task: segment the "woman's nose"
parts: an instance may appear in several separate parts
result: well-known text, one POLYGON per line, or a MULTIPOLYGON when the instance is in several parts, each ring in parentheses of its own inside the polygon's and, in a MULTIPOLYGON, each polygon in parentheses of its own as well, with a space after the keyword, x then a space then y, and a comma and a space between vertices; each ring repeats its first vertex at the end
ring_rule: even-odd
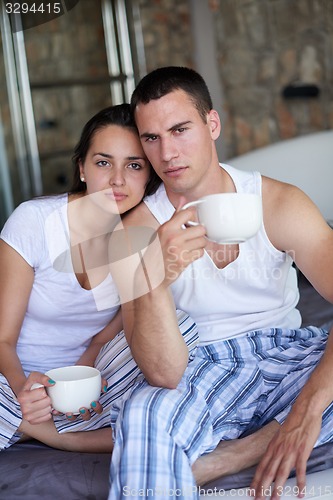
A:
POLYGON ((111 173, 110 178, 109 182, 111 184, 109 185, 120 186, 121 186, 125 184, 125 179, 122 171, 115 170, 111 173))

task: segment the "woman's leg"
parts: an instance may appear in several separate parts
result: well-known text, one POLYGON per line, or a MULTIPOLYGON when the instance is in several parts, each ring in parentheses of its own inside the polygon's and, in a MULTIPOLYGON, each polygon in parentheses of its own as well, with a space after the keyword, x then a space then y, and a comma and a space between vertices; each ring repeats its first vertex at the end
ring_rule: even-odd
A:
POLYGON ((98 429, 92 431, 70 432, 59 434, 52 420, 41 424, 33 425, 24 420, 23 420, 18 430, 18 431, 23 433, 23 436, 33 438, 51 447, 67 451, 101 453, 110 453, 113 448, 112 432, 110 427, 98 429))

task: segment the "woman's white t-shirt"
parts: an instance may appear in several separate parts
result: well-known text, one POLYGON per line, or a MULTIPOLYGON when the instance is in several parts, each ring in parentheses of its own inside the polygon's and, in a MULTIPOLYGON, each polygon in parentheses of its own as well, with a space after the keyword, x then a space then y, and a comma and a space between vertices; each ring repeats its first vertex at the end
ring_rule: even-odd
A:
POLYGON ((74 364, 86 349, 92 337, 106 326, 117 312, 120 303, 117 290, 110 274, 98 286, 91 290, 82 289, 72 268, 67 214, 68 194, 56 196, 39 198, 22 203, 9 218, 1 233, 1 239, 17 251, 28 264, 34 269, 35 277, 26 313, 17 344, 17 352, 24 370, 28 372, 35 370, 43 372, 56 367, 74 364))

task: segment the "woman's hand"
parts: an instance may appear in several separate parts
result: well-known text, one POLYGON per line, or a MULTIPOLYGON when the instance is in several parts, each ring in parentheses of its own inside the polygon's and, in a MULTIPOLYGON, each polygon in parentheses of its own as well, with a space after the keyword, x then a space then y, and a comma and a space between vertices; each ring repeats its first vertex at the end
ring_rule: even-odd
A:
MULTIPOLYGON (((92 416, 92 411, 100 415, 103 411, 103 407, 99 401, 92 401, 91 404, 90 409, 82 407, 78 411, 83 420, 88 421, 92 416)), ((107 380, 102 378, 101 390, 101 394, 103 394, 107 392, 107 380)), ((72 413, 67 413, 66 416, 68 420, 73 420, 79 416, 72 413)), ((60 414, 59 412, 53 411, 53 414, 60 414)))
POLYGON ((52 419, 52 410, 51 401, 45 389, 47 387, 53 386, 55 382, 51 380, 45 375, 39 372, 31 372, 22 388, 17 394, 17 398, 20 404, 23 418, 31 424, 38 424, 46 421, 52 419))

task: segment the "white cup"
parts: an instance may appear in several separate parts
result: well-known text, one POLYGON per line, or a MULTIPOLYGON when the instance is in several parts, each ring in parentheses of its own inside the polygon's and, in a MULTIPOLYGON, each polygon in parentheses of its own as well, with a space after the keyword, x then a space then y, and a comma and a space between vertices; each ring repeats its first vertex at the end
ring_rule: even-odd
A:
MULTIPOLYGON (((192 206, 197 206, 197 211, 199 223, 205 227, 207 238, 220 244, 238 244, 243 242, 255 235, 261 226, 262 220, 262 201, 260 196, 255 194, 239 193, 220 193, 206 196, 195 201, 188 203, 181 208, 185 209, 192 206)), ((197 225, 198 223, 192 221, 188 221, 188 225, 197 225)))
POLYGON ((81 407, 90 408, 91 402, 99 400, 101 389, 101 375, 98 369, 92 367, 75 365, 52 369, 46 372, 46 375, 56 383, 54 385, 46 388, 48 395, 50 396, 53 408, 58 411, 64 413, 77 413, 81 407))

